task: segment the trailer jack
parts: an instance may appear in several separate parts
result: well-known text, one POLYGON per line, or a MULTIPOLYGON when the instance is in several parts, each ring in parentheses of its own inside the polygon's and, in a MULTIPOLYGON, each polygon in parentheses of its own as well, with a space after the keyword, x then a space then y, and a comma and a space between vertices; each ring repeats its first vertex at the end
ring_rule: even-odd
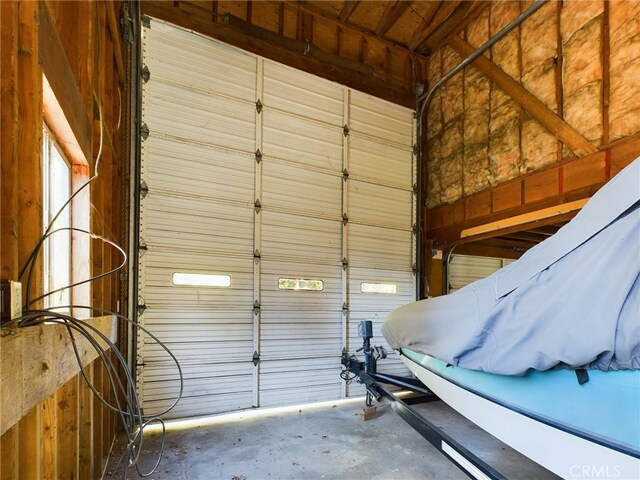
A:
POLYGON ((386 358, 386 350, 380 346, 371 346, 372 330, 372 321, 360 321, 358 328, 359 337, 363 339, 363 347, 356 351, 364 353, 364 361, 360 361, 355 355, 350 354, 343 348, 341 362, 343 366, 341 377, 348 382, 355 380, 366 387, 366 406, 371 407, 374 399, 378 402, 385 402, 404 420, 424 438, 467 475, 471 478, 479 479, 506 480, 506 478, 492 467, 459 443, 409 405, 439 401, 440 399, 423 384, 418 379, 379 373, 377 367, 377 361, 386 358), (413 392, 413 396, 400 399, 381 384, 392 385, 413 392))

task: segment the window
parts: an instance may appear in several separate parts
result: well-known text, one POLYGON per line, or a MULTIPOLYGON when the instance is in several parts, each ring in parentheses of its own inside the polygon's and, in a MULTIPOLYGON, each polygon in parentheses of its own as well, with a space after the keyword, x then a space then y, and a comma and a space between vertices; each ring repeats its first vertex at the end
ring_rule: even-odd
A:
POLYGON ((182 273, 173 273, 172 282, 174 285, 197 286, 226 287, 230 286, 230 275, 204 274, 182 273))
POLYGON ((280 278, 278 281, 278 288, 282 290, 299 290, 318 291, 322 291, 324 287, 324 282, 321 280, 301 279, 295 278, 280 278))
MULTIPOLYGON (((52 220, 71 195, 71 167, 54 142, 47 128, 45 128, 43 134, 43 217, 44 231, 52 220)), ((67 206, 52 226, 50 232, 55 232, 45 240, 43 245, 44 267, 44 286, 45 292, 52 292, 72 284, 71 259, 71 251, 72 235, 70 230, 57 230, 71 227, 71 207, 67 206)), ((70 289, 66 289, 45 297, 45 308, 70 305, 71 301, 70 289)))
POLYGON ((361 293, 366 293, 391 294, 392 295, 397 293, 397 285, 393 283, 371 283, 363 282, 361 285, 361 293))

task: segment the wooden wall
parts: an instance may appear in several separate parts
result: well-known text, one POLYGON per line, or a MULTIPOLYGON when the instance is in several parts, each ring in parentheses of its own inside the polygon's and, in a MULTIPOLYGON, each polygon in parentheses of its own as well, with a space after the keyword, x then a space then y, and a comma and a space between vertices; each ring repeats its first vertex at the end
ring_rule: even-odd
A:
MULTIPOLYGON (((99 104, 103 112, 104 146, 99 168, 99 178, 91 186, 89 223, 93 231, 120 243, 126 238, 126 204, 123 210, 123 198, 127 199, 128 173, 126 66, 119 20, 122 2, 5 1, 0 3, 2 22, 1 85, 2 91, 1 108, 2 138, 1 167, 2 179, 1 274, 3 279, 17 279, 19 271, 43 232, 42 183, 43 71, 47 77, 72 132, 88 164, 89 174, 94 175, 100 136, 99 104)), ((45 398, 1 435, 0 477, 4 479, 17 478, 99 478, 116 430, 115 415, 94 399, 86 384, 78 375, 74 375, 62 388, 48 392, 45 398)), ((116 275, 94 283, 91 294, 92 305, 115 310, 118 306, 122 280, 116 275)), ((95 275, 108 270, 121 261, 117 252, 92 240, 88 273, 95 275)), ((11 360, 2 355, 3 379, 28 384, 38 372, 11 375, 11 360)), ((96 360, 89 367, 89 373, 98 387, 109 395, 103 366, 96 360)), ((42 262, 38 261, 33 293, 42 294, 42 262)), ((24 340, 23 350, 26 354, 37 346, 24 340)), ((55 370, 61 367, 52 361, 46 368, 55 370)), ((74 170, 86 168, 72 160, 74 170)), ((65 340, 60 336, 60 349, 65 340)), ((16 336, 28 336, 19 331, 16 336)))
MULTIPOLYGON (((638 34, 640 7, 639 2, 590 0, 582 1, 549 2, 462 72, 452 79, 434 97, 427 114, 426 153, 428 178, 425 223, 426 236, 438 245, 453 244, 463 228, 589 196, 621 168, 640 154, 640 41, 638 34)), ((447 45, 433 53, 429 62, 428 74, 429 84, 434 82, 523 11, 531 2, 495 1, 459 35, 450 38, 447 45)))

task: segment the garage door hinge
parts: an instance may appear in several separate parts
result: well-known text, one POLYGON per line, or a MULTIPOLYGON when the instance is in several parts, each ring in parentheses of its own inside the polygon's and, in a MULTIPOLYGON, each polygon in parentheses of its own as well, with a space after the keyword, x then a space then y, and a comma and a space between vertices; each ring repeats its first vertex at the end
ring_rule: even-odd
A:
POLYGON ((346 181, 347 181, 349 177, 349 173, 347 169, 345 168, 343 171, 343 180, 346 181))
POLYGON ((349 217, 348 217, 347 213, 343 213, 342 220, 343 225, 347 225, 349 221, 349 217))
POLYGON ((344 304, 343 302, 342 308, 343 314, 346 314, 348 312, 349 308, 346 302, 344 304))
POLYGON ((260 251, 257 248, 254 252, 253 257, 254 255, 254 259, 260 259, 261 257, 260 251))
POLYGON ((255 203, 254 203, 256 214, 260 212, 261 208, 261 204, 259 200, 260 199, 256 199, 255 203))
POLYGON ((343 127, 343 134, 346 138, 348 136, 350 131, 348 126, 345 124, 343 127))
POLYGON ((150 132, 148 127, 146 123, 143 123, 141 127, 140 128, 140 134, 142 138, 142 140, 146 140, 148 137, 150 132))
POLYGON ((121 25, 122 27, 122 35, 124 40, 129 43, 134 44, 133 21, 131 17, 127 8, 123 6, 122 11, 121 25))
POLYGON ((150 17, 146 16, 142 16, 142 23, 145 28, 150 28, 151 26, 150 21, 150 17))
POLYGON ((262 154, 260 150, 261 149, 257 149, 255 153, 255 158, 257 163, 259 164, 261 162, 262 158, 262 154))
POLYGON ((148 186, 144 180, 143 180, 140 185, 140 195, 143 200, 147 195, 149 191, 149 190, 148 186))
POLYGON ((413 224, 412 228, 412 232, 415 236, 418 232, 418 228, 416 224, 413 224))
POLYGON ((146 245, 145 241, 141 239, 139 243, 138 248, 139 250, 143 251, 143 252, 148 250, 148 246, 146 245))
POLYGON ((144 82, 145 83, 147 83, 149 81, 150 77, 150 72, 149 68, 145 65, 144 64, 141 74, 141 76, 144 82))
POLYGON ((413 154, 416 155, 417 155, 419 151, 418 146, 417 144, 414 144, 412 148, 413 154))
POLYGON ((144 313, 147 308, 145 304, 143 303, 137 305, 137 310, 138 316, 140 316, 144 313))
POLYGON ((256 102, 256 109, 257 113, 261 113, 261 112, 263 109, 263 104, 262 104, 260 99, 259 98, 256 102))
POLYGON ((412 271, 415 276, 418 272, 418 269, 416 264, 414 263, 412 266, 412 271))
POLYGON ((254 315, 257 315, 260 311, 261 307, 260 302, 256 300, 254 303, 253 307, 253 311, 254 315))
POLYGON ((349 264, 346 258, 343 258, 342 261, 342 266, 343 270, 346 270, 349 264))
POLYGON ((413 194, 416 194, 417 196, 418 190, 418 186, 417 184, 413 184, 412 188, 413 194))
POLYGON ((257 366, 260 361, 260 357, 257 351, 254 351, 252 358, 252 363, 253 361, 254 366, 257 366))

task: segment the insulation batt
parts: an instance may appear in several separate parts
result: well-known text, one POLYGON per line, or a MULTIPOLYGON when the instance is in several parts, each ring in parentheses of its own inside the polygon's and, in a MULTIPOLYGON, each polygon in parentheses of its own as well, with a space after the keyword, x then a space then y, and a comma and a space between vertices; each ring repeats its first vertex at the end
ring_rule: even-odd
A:
MULTIPOLYGON (((602 47, 601 36, 603 11, 604 7, 603 2, 593 2, 566 2, 561 9, 561 26, 563 62, 563 106, 564 120, 594 144, 599 144, 602 138, 602 60, 601 51, 602 47)), ((563 156, 571 155, 571 151, 565 147, 563 156)))
MULTIPOLYGON (((464 73, 464 118, 464 160, 463 193, 466 195, 480 191, 490 186, 491 173, 488 153, 490 108, 490 81, 485 75, 473 68, 465 68, 464 73)), ((473 45, 482 45, 489 39, 489 9, 486 9, 477 19, 470 23, 467 29, 467 41, 473 45)), ((485 52, 486 57, 490 54, 485 52)))
POLYGON ((412 303, 392 311, 381 330, 393 349, 407 347, 465 368, 507 375, 522 375, 531 370, 546 370, 556 368, 588 368, 605 370, 640 369, 640 244, 640 157, 596 193, 575 218, 554 235, 530 250, 518 260, 486 278, 470 284, 452 294, 412 303))
POLYGON ((640 132, 640 2, 634 1, 613 1, 609 3, 610 21, 610 87, 609 132, 611 141, 640 132))
MULTIPOLYGON (((520 144, 520 131, 519 127, 520 107, 512 98, 498 88, 493 88, 491 95, 490 132, 489 155, 493 183, 499 183, 515 177, 520 174, 521 167, 520 144)), ((520 79, 519 52, 519 36, 517 28, 492 47, 492 60, 509 75, 516 79, 520 79)), ((496 2, 491 5, 490 22, 491 34, 494 35, 516 17, 520 12, 519 2, 496 2)))
MULTIPOLYGON (((555 88, 555 72, 556 66, 555 57, 557 53, 557 28, 556 3, 550 2, 545 5, 534 15, 521 24, 522 74, 522 85, 548 107, 552 111, 557 112, 557 104, 555 88)), ((557 155, 558 141, 547 129, 526 113, 522 126, 521 138, 522 152, 522 173, 537 170, 557 162, 557 155)))

